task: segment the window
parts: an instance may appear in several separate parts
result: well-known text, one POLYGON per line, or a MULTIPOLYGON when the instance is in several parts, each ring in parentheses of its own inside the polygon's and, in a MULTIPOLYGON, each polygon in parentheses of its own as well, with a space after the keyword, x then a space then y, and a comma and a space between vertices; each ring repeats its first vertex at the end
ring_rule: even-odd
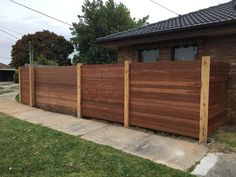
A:
POLYGON ((188 46, 190 47, 185 47, 175 48, 174 51, 174 59, 178 61, 191 60, 197 59, 197 55, 198 47, 196 46, 188 46))
POLYGON ((157 49, 152 49, 150 50, 145 50, 141 51, 140 61, 145 62, 155 62, 159 60, 159 50, 157 49))

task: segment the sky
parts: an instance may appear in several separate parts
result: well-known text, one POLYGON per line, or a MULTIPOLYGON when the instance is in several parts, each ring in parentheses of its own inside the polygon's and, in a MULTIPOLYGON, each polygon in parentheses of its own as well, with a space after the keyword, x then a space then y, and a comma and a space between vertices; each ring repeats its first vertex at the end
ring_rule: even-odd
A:
MULTIPOLYGON (((24 8, 7 0, 1 0, 0 5, 0 25, 24 35, 25 34, 31 34, 37 31, 48 30, 64 37, 69 40, 72 37, 70 27, 62 23, 58 22, 46 17, 24 8)), ((78 15, 82 13, 82 5, 85 0, 14 0, 20 3, 42 12, 54 17, 62 20, 71 24, 73 22, 78 22, 78 15)), ((173 17, 177 16, 176 15, 156 5, 149 0, 114 0, 118 3, 120 2, 126 5, 126 7, 130 10, 132 18, 141 18, 147 15, 150 15, 148 22, 153 23, 173 17)), ((154 0, 157 2, 180 14, 183 14, 223 3, 231 0, 229 0, 161 0, 154 0)), ((17 39, 4 33, 0 31, 0 63, 9 64, 11 60, 11 50, 17 39)), ((16 37, 21 38, 21 35, 8 31, 16 36, 16 37)), ((0 30, 5 30, 5 29, 0 26, 0 30)))

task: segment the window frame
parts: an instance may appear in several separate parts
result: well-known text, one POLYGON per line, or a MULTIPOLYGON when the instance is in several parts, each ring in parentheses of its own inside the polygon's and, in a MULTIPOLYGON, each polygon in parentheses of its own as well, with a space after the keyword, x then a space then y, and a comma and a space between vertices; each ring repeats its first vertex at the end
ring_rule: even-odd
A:
POLYGON ((160 48, 145 48, 143 49, 139 49, 138 52, 138 62, 144 62, 142 52, 143 54, 143 51, 157 50, 159 51, 159 60, 154 61, 157 62, 160 60, 160 48))
MULTIPOLYGON (((185 48, 192 47, 197 47, 197 51, 196 58, 195 58, 192 60, 189 61, 193 61, 198 60, 199 56, 199 45, 190 45, 186 46, 182 45, 184 46, 176 46, 172 47, 171 52, 171 57, 172 55, 171 60, 174 61, 179 61, 181 60, 176 60, 175 57, 175 49, 177 48, 181 48, 181 47, 185 48)), ((187 60, 182 60, 185 61, 187 60)))

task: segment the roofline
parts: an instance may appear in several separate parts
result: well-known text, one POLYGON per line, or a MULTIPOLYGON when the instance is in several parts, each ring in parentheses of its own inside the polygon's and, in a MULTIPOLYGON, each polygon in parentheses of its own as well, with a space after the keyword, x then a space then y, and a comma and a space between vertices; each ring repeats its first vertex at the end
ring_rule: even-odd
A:
POLYGON ((118 41, 123 41, 132 39, 137 38, 148 37, 152 36, 165 34, 178 32, 182 31, 186 31, 193 30, 198 28, 201 29, 215 27, 221 27, 219 26, 234 24, 236 21, 236 19, 231 19, 231 20, 219 22, 217 23, 213 22, 209 24, 210 23, 203 25, 198 25, 187 27, 181 27, 177 29, 161 31, 157 32, 143 34, 131 36, 122 38, 110 39, 101 39, 97 38, 96 41, 97 44, 103 44, 118 41))
POLYGON ((17 70, 12 68, 6 69, 8 68, 4 68, 0 69, 0 71, 15 71, 17 70))

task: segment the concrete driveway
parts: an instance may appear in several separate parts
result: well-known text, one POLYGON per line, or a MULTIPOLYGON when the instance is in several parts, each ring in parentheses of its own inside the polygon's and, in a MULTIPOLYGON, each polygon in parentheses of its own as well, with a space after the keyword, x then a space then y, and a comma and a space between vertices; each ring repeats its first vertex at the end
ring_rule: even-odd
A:
POLYGON ((195 169, 192 173, 200 177, 236 177, 236 154, 234 153, 227 154, 221 153, 210 153, 202 159, 200 163, 200 164, 197 165, 195 169))
POLYGON ((163 164, 176 169, 185 170, 189 169, 202 159, 208 152, 208 148, 206 146, 198 144, 198 142, 193 142, 160 136, 153 133, 135 130, 136 129, 127 129, 120 125, 113 125, 105 122, 101 122, 94 120, 79 119, 71 116, 54 113, 35 108, 31 108, 15 101, 15 96, 17 93, 17 89, 13 92, 0 95, 0 112, 8 114, 22 120, 35 124, 39 124, 50 128, 59 131, 76 136, 81 136, 81 138, 105 145, 111 146, 116 149, 154 161, 154 162, 163 164))

